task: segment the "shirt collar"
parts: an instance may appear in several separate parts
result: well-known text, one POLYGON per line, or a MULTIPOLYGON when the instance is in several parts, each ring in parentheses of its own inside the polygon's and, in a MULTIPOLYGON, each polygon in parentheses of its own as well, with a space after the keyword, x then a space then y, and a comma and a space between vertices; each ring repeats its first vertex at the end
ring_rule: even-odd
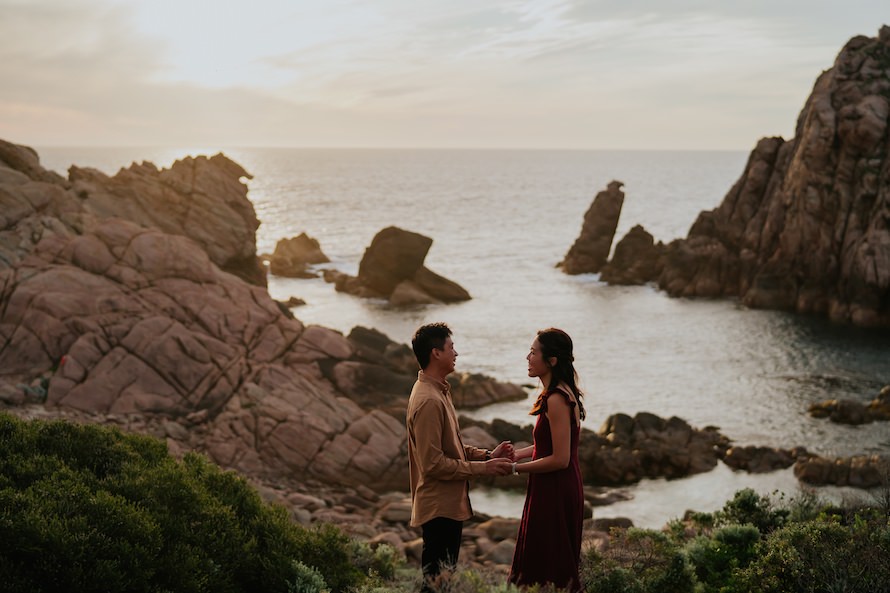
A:
POLYGON ((440 381, 434 378, 427 375, 421 369, 418 373, 418 380, 422 382, 427 383, 434 385, 446 396, 450 395, 450 384, 446 381, 440 381))

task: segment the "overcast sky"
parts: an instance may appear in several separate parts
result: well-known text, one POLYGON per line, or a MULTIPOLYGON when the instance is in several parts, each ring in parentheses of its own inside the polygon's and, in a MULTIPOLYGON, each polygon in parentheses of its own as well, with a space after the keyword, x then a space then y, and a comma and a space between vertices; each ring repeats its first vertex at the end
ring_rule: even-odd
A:
POLYGON ((890 24, 890 1, 752 0, 246 0, 0 0, 0 138, 33 146, 198 146, 399 147, 669 149, 750 149, 760 136, 792 136, 795 120, 818 75, 831 66, 840 48, 854 35, 876 36, 881 24, 890 24))

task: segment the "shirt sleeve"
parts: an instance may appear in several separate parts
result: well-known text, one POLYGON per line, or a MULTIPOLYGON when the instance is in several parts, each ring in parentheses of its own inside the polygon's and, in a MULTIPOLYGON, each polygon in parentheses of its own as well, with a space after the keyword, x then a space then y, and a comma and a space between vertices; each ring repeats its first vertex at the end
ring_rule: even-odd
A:
POLYGON ((445 411, 443 407, 431 399, 420 404, 414 414, 415 443, 420 464, 420 473, 426 477, 441 480, 464 480, 472 478, 482 472, 483 464, 451 458, 445 455, 442 447, 445 422, 445 411))

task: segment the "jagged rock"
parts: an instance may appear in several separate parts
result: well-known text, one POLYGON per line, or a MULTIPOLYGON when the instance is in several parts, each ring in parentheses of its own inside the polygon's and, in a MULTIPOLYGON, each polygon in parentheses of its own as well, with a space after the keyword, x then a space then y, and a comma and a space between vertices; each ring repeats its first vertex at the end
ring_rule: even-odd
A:
POLYGON ((685 239, 673 241, 667 246, 657 284, 672 296, 699 297, 738 296, 746 306, 825 315, 833 320, 874 327, 890 328, 890 145, 886 142, 890 101, 890 32, 885 25, 877 38, 859 36, 850 40, 840 52, 832 68, 820 75, 799 117, 794 139, 764 138, 757 143, 742 174, 716 210, 701 213, 685 239))
POLYGON ((623 182, 613 181, 608 184, 607 189, 598 193, 585 214, 581 232, 559 266, 568 274, 595 273, 601 270, 608 258, 624 199, 624 194, 621 190, 623 182))
POLYGON ((614 285, 639 285, 655 281, 661 273, 662 263, 661 259, 666 249, 662 243, 655 244, 653 236, 640 225, 636 225, 616 245, 613 258, 608 262, 602 270, 600 279, 614 285))
POLYGON ((317 277, 317 275, 307 269, 307 265, 330 262, 329 258, 323 253, 317 240, 301 232, 297 237, 282 239, 277 242, 274 252, 269 260, 271 273, 277 276, 299 278, 317 277))
POLYGON ((256 253, 256 230, 259 224, 253 205, 247 198, 247 187, 240 178, 252 178, 242 167, 220 153, 210 158, 202 156, 178 160, 168 169, 160 170, 151 163, 134 164, 111 177, 94 169, 71 167, 69 173, 72 191, 76 193, 84 210, 99 218, 117 217, 126 219, 142 226, 159 229, 169 234, 186 236, 199 244, 217 266, 253 284, 266 286, 265 270, 256 253))
POLYGON ((367 298, 387 298, 391 304, 399 306, 447 303, 469 300, 470 294, 457 284, 425 268, 423 262, 432 243, 431 238, 395 227, 388 227, 378 232, 365 252, 361 261, 357 278, 334 270, 323 270, 325 282, 334 282, 336 290, 367 298))

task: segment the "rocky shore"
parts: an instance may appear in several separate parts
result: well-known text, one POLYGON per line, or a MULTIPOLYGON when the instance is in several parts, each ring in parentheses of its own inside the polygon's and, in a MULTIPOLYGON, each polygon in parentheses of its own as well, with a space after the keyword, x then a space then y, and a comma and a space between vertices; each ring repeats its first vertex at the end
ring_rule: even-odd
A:
MULTIPOLYGON (((201 451, 221 466, 244 473, 269 499, 282 503, 303 523, 329 521, 360 537, 393 545, 414 560, 418 557, 418 531, 407 527, 407 472, 404 429, 405 401, 417 369, 410 348, 371 328, 355 327, 347 336, 327 328, 303 324, 266 292, 264 270, 255 250, 256 217, 243 180, 248 172, 222 155, 184 159, 162 171, 145 162, 111 176, 73 166, 67 179, 42 168, 33 149, 0 141, 0 404, 19 416, 111 424, 165 440, 171 452, 201 451)), ((802 451, 735 446, 713 426, 697 429, 680 419, 642 413, 632 417, 615 413, 597 432, 585 431, 581 453, 590 518, 593 507, 615 500, 610 487, 631 484, 644 478, 677 478, 711 470, 721 462, 743 471, 765 471, 802 464, 801 480, 868 485, 880 460, 822 461, 802 451), (848 467, 847 472, 820 470, 827 465, 848 467)), ((465 558, 502 569, 511 556, 516 520, 481 517, 468 527, 465 558)), ((524 388, 464 372, 452 378, 455 401, 461 410, 528 397, 524 388)), ((498 421, 483 423, 462 419, 466 439, 487 447, 504 439, 528 443, 532 429, 498 421)), ((604 543, 612 522, 588 518, 589 540, 604 543)), ((496 481, 499 487, 522 489, 525 481, 518 477, 496 481)), ((292 246, 296 255, 318 247, 305 239, 292 246)))

